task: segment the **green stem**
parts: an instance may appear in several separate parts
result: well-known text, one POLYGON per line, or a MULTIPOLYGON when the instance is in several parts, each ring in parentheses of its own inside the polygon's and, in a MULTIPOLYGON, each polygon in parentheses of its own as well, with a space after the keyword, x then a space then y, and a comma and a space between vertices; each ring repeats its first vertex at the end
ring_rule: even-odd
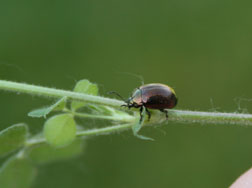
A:
MULTIPOLYGON (((44 87, 40 86, 36 86, 27 84, 0 80, 0 89, 9 91, 13 91, 21 93, 33 94, 43 96, 58 98, 66 96, 70 99, 75 100, 83 101, 91 103, 96 104, 106 105, 116 107, 120 107, 125 102, 114 99, 107 98, 99 96, 95 96, 73 92, 64 90, 44 87)), ((200 112, 196 111, 176 110, 169 110, 169 121, 183 122, 190 123, 215 124, 230 124, 243 125, 247 125, 252 126, 252 115, 250 114, 227 113, 213 112, 200 112)), ((150 122, 146 121, 145 124, 156 124, 163 123, 166 119, 163 113, 161 113, 158 111, 152 111, 152 117, 150 122)), ((107 117, 103 117, 99 119, 106 118, 107 117)))
POLYGON ((45 138, 39 138, 33 137, 29 139, 25 142, 25 146, 28 147, 30 147, 41 144, 46 143, 46 142, 45 138))
POLYGON ((72 112, 74 116, 82 117, 84 118, 99 119, 110 120, 114 121, 127 122, 132 122, 136 121, 136 118, 133 116, 128 115, 126 116, 113 116, 97 115, 88 114, 84 113, 72 112))
POLYGON ((82 131, 78 131, 77 134, 77 136, 84 136, 101 135, 108 134, 116 132, 118 132, 122 131, 127 130, 133 126, 133 124, 120 124, 122 125, 118 125, 106 127, 102 128, 86 130, 82 131))
MULTIPOLYGON (((77 137, 90 136, 99 135, 110 134, 116 132, 118 132, 130 129, 133 125, 132 123, 130 124, 123 124, 117 125, 101 128, 86 130, 81 130, 77 131, 76 135, 77 137)), ((31 147, 36 145, 40 145, 41 144, 46 143, 46 142, 45 138, 39 138, 33 137, 26 141, 25 146, 27 147, 31 147)))
POLYGON ((131 121, 131 123, 136 121, 136 117, 131 115, 128 115, 126 112, 125 115, 99 115, 83 113, 72 111, 67 108, 65 108, 64 107, 63 112, 65 112, 69 113, 77 117, 85 118, 96 119, 101 119, 115 121, 126 122, 130 123, 131 121))
POLYGON ((119 100, 107 98, 99 96, 94 96, 75 92, 58 89, 43 87, 44 86, 39 86, 31 85, 23 83, 20 83, 9 81, 0 80, 0 89, 10 91, 21 93, 25 93, 35 95, 43 96, 47 97, 60 98, 65 96, 69 99, 87 102, 95 104, 100 104, 109 106, 118 107, 124 104, 124 102, 119 100))
MULTIPOLYGON (((220 124, 235 125, 248 126, 252 126, 252 114, 229 113, 213 112, 203 112, 197 111, 177 110, 169 110, 169 116, 168 121, 188 123, 192 123, 211 124, 220 124)), ((164 115, 165 114, 160 114, 160 112, 156 112, 152 111, 154 119, 150 121, 149 124, 154 124, 161 123, 165 121, 167 121, 164 115)))
MULTIPOLYGON (((252 115, 250 114, 227 113, 207 112, 186 111, 178 110, 170 110, 169 113, 169 122, 172 121, 190 123, 214 124, 232 124, 252 126, 252 115)), ((77 137, 87 136, 91 136, 109 134, 116 132, 118 132, 130 129, 134 124, 135 123, 131 123, 127 124, 123 124, 117 125, 101 128, 86 130, 81 130, 76 133, 77 137)), ((145 121, 145 125, 162 123, 165 121, 167 121, 164 114, 162 113, 152 111, 154 112, 154 116, 152 120, 150 121, 145 121), (158 121, 154 120, 158 118, 158 121)), ((46 142, 47 141, 43 138, 31 138, 26 142, 26 146, 30 147, 31 146, 38 145, 46 142)))

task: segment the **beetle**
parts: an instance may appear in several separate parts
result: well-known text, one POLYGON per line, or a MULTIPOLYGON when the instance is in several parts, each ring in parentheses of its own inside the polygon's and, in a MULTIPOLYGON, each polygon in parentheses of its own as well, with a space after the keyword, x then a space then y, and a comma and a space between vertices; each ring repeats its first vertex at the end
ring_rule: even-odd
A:
MULTIPOLYGON (((125 106, 129 108, 129 109, 133 107, 136 108, 140 108, 140 123, 143 119, 143 115, 142 113, 144 107, 148 116, 148 120, 150 120, 151 116, 151 114, 148 109, 155 109, 160 110, 160 111, 165 113, 167 119, 168 117, 168 111, 164 109, 169 109, 174 108, 177 104, 178 99, 177 98, 176 94, 173 88, 169 87, 168 85, 157 83, 153 83, 149 84, 143 85, 134 90, 132 96, 128 98, 125 102, 126 104, 121 106, 125 106)), ((120 95, 115 92, 112 92, 115 94, 121 98, 122 98, 120 95)))

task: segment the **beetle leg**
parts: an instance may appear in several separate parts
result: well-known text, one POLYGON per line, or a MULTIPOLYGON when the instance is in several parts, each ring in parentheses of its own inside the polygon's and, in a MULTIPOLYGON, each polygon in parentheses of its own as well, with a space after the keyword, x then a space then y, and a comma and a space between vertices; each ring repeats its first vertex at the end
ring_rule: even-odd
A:
POLYGON ((164 109, 160 109, 161 112, 165 113, 166 117, 167 120, 168 118, 168 111, 164 109))
POLYGON ((146 108, 146 112, 148 116, 148 121, 150 121, 151 115, 150 111, 146 108))
POLYGON ((140 110, 140 124, 143 120, 143 116, 142 111, 143 113, 143 107, 141 105, 140 110))
POLYGON ((129 104, 124 104, 120 106, 123 107, 128 107, 129 110, 132 106, 129 104))

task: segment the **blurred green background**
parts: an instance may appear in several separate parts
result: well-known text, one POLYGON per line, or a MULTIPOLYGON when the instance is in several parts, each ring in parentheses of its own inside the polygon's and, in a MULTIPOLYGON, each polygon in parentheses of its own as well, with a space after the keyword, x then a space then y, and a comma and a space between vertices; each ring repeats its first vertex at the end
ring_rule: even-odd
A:
MULTIPOLYGON (((115 1, 111 0, 105 1, 99 0, 69 1, 63 0, 25 1, 12 0, 0 2, 0 78, 3 79, 65 89, 72 89, 78 79, 86 78, 99 84, 101 94, 105 96, 107 91, 115 90, 127 97, 131 94, 132 90, 140 84, 140 80, 124 72, 142 75, 147 83, 156 82, 165 83, 174 87, 179 98, 177 109, 230 112, 246 110, 252 112, 252 103, 244 100, 238 103, 241 98, 252 98, 251 78, 252 60, 252 46, 251 1, 204 0, 200 1, 171 0, 145 1, 141 0, 115 1)), ((131 132, 112 135, 89 138, 85 154, 75 160, 65 161, 39 167, 37 178, 32 188, 78 187, 99 188, 157 187, 216 188, 229 186, 240 174, 252 166, 252 128, 226 125, 193 125, 172 123, 156 128, 149 127, 142 130, 142 134, 155 138, 154 142, 143 141, 133 137, 131 132)), ((3 129, 17 122, 27 122, 34 133, 40 131, 44 120, 27 118, 27 113, 32 109, 52 103, 49 99, 0 92, 1 106, 1 119, 0 128, 3 129)))

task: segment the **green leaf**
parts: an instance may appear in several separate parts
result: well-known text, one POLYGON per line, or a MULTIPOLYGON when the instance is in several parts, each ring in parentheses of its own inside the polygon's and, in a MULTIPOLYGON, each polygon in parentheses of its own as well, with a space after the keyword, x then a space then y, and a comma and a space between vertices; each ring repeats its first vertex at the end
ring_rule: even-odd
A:
POLYGON ((48 143, 55 147, 62 147, 71 143, 74 139, 76 135, 76 124, 71 114, 60 114, 62 115, 57 115, 52 117, 45 122, 44 129, 44 135, 48 143))
POLYGON ((43 107, 45 108, 36 109, 28 113, 28 116, 32 117, 36 117, 40 118, 41 117, 45 117, 46 119, 46 115, 50 113, 51 111, 50 107, 43 107))
POLYGON ((27 159, 23 158, 19 158, 15 156, 11 158, 3 164, 3 166, 0 170, 0 184, 1 188, 27 188, 31 187, 31 185, 36 175, 36 169, 31 165, 27 159))
MULTIPOLYGON (((92 95, 98 95, 98 89, 97 85, 92 83, 85 79, 78 81, 74 89, 74 92, 82 93, 92 95)), ((75 111, 76 110, 86 105, 86 103, 85 102, 73 101, 72 101, 71 105, 71 109, 75 111)))
POLYGON ((66 105, 67 101, 67 97, 65 97, 67 96, 63 97, 60 99, 53 105, 52 106, 53 111, 59 111, 64 109, 66 105))
POLYGON ((52 105, 51 106, 38 109, 36 109, 28 113, 28 116, 32 117, 36 117, 38 118, 42 117, 46 118, 46 117, 50 112, 54 111, 63 110, 65 108, 66 102, 67 97, 62 97, 62 98, 57 101, 57 102, 52 105))
POLYGON ((32 148, 29 154, 29 158, 34 162, 38 164, 43 164, 52 162, 56 161, 65 160, 78 156, 84 151, 84 143, 82 139, 75 139, 71 144, 65 147, 61 148, 55 148, 47 144, 44 144, 40 145, 37 147, 32 148))
POLYGON ((28 128, 27 125, 23 124, 15 124, 17 125, 13 125, 5 129, 0 132, 0 156, 5 155, 23 146, 26 140, 28 132, 28 128))
POLYGON ((153 141, 154 139, 141 135, 138 134, 138 133, 141 129, 143 125, 145 117, 146 111, 145 107, 143 107, 143 110, 141 114, 143 118, 142 119, 142 120, 136 122, 134 126, 132 126, 132 130, 134 135, 135 136, 140 139, 146 140, 150 140, 153 141))

